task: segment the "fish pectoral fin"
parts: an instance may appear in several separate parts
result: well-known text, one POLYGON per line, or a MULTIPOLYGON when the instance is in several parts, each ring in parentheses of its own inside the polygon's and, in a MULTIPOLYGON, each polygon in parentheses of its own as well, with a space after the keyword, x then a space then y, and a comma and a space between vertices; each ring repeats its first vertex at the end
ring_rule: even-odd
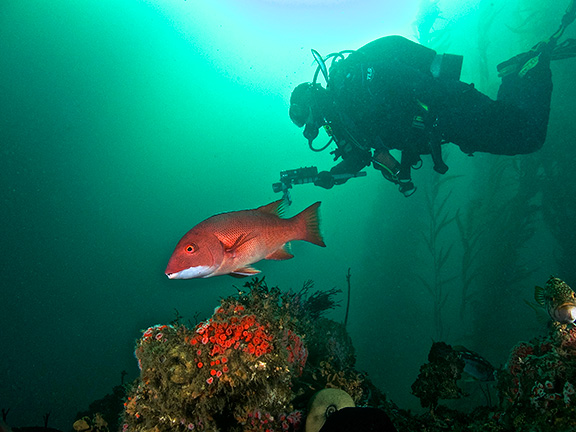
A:
POLYGON ((238 249, 249 242, 250 241, 255 238, 255 236, 250 234, 242 234, 235 239, 234 243, 230 244, 232 245, 227 245, 223 242, 225 253, 230 255, 234 258, 238 249))
POLYGON ((265 259, 272 260, 285 260, 293 258, 294 256, 286 250, 285 246, 283 246, 271 253, 266 256, 265 255, 265 259))
POLYGON ((535 295, 534 297, 537 303, 542 306, 545 306, 546 301, 545 300, 545 289, 539 286, 535 286, 535 295))
POLYGON ((260 271, 256 269, 249 266, 245 266, 240 268, 239 268, 230 273, 231 276, 236 277, 245 277, 254 275, 260 273, 260 271))

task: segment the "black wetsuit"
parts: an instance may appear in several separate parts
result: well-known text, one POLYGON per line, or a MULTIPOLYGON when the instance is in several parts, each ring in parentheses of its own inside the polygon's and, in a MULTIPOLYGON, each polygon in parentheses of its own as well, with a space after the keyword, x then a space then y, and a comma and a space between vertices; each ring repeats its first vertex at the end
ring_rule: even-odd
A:
POLYGON ((454 78, 435 77, 429 69, 436 55, 435 51, 399 36, 388 36, 376 40, 351 53, 346 59, 334 63, 330 70, 329 92, 334 103, 325 118, 332 124, 336 138, 341 140, 338 151, 344 161, 332 169, 331 173, 356 172, 370 163, 370 149, 399 149, 408 155, 409 161, 431 152, 431 143, 455 143, 466 153, 485 152, 494 154, 511 155, 534 152, 542 147, 546 136, 552 89, 551 74, 548 61, 543 60, 523 77, 513 74, 504 77, 496 101, 475 89, 473 84, 466 84, 454 78))

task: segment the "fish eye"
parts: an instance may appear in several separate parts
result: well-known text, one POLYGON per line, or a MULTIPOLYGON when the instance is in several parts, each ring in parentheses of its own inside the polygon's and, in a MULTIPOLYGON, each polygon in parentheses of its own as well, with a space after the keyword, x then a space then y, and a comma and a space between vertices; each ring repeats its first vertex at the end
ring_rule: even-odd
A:
POLYGON ((191 254, 197 251, 197 245, 193 243, 189 243, 185 248, 185 251, 190 254, 191 254))

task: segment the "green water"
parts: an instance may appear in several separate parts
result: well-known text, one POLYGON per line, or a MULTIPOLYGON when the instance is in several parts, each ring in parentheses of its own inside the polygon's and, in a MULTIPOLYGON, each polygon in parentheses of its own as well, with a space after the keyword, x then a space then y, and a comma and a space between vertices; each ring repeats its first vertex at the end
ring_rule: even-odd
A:
MULTIPOLYGON (((215 213, 257 207, 280 198, 271 189, 281 170, 313 165, 328 169, 333 161, 328 152, 313 154, 287 114, 290 92, 298 83, 311 80, 314 71, 310 47, 323 53, 356 48, 382 35, 401 34, 412 39, 419 2, 353 1, 296 2, 268 1, 23 1, 4 0, 0 6, 0 289, 0 408, 11 408, 7 421, 14 426, 42 425, 42 414, 51 413, 49 426, 70 430, 75 414, 119 384, 122 369, 134 380, 139 372, 131 351, 141 328, 173 320, 175 307, 186 318, 209 316, 221 297, 234 294, 242 282, 228 277, 170 282, 162 272, 177 240, 192 226, 215 213)), ((555 88, 548 141, 537 155, 511 158, 478 154, 470 159, 454 146, 447 150, 450 169, 429 212, 437 178, 428 159, 414 177, 419 191, 407 200, 375 171, 328 191, 308 185, 294 188, 291 216, 319 199, 326 249, 295 242, 292 261, 257 263, 270 284, 298 290, 308 278, 320 289, 346 288, 346 269, 351 268, 353 289, 349 329, 357 349, 358 365, 400 406, 419 409, 410 389, 434 339, 468 346, 498 365, 505 362, 511 345, 545 330, 525 303, 552 272, 574 286, 571 216, 576 187, 568 173, 576 160, 573 75, 574 59, 553 64, 555 88), (434 210, 450 192, 447 203, 435 220, 459 214, 481 238, 481 248, 473 263, 480 273, 463 299, 463 248, 456 221, 438 234, 436 253, 451 251, 440 277, 451 280, 443 285, 441 295, 447 299, 439 318, 434 316, 434 298, 420 280, 434 281, 433 257, 426 245, 434 210), (544 207, 548 212, 532 209, 528 204, 544 207), (499 178, 493 167, 505 173, 499 178)), ((536 0, 441 2, 445 17, 438 25, 449 29, 446 38, 434 49, 466 55, 462 78, 493 97, 498 86, 494 65, 529 47, 555 30, 565 6, 562 2, 543 11, 536 0)), ((344 310, 336 310, 330 317, 342 321, 344 310)))

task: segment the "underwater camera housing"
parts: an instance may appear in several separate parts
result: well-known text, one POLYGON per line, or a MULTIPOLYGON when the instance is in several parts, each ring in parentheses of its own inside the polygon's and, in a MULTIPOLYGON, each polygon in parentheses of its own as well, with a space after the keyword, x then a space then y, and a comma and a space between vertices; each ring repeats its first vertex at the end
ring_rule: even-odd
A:
MULTIPOLYGON (((272 184, 273 191, 276 193, 281 192, 283 193, 283 198, 291 205, 291 199, 289 193, 289 189, 291 189, 293 185, 305 184, 310 183, 315 183, 318 178, 318 169, 314 166, 309 167, 303 167, 295 169, 280 171, 280 181, 272 184)), ((351 178, 366 176, 366 172, 360 171, 356 173, 351 173, 333 174, 331 175, 335 182, 343 182, 351 178)))
POLYGON ((317 177, 318 173, 317 167, 304 167, 296 169, 281 171, 280 174, 280 182, 274 183, 272 186, 275 193, 282 192, 296 184, 304 184, 314 182, 317 177))

